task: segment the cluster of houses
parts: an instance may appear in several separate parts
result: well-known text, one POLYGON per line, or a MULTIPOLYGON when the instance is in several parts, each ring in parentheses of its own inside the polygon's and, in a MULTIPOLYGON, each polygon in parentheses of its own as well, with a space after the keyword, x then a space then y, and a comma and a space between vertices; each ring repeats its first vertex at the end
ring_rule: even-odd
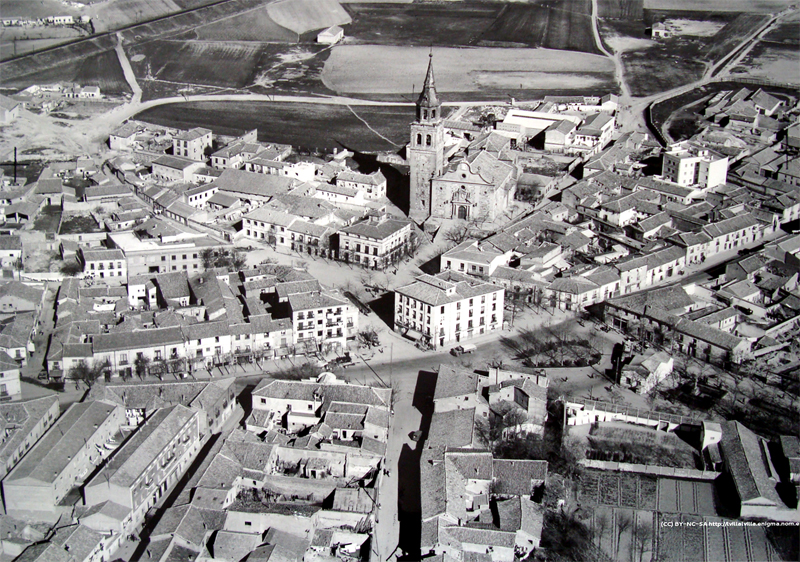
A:
POLYGON ((541 374, 493 369, 485 377, 449 365, 439 365, 433 397, 433 413, 420 458, 421 535, 420 551, 423 556, 437 556, 441 559, 483 559, 509 562, 524 558, 540 545, 545 511, 541 493, 547 481, 548 463, 542 460, 514 460, 495 458, 491 450, 492 443, 487 441, 488 428, 504 419, 514 419, 505 426, 504 432, 541 434, 547 415, 547 378, 541 374))
POLYGON ((140 532, 146 515, 182 478, 212 435, 220 432, 236 408, 233 378, 209 382, 196 382, 156 385, 150 384, 95 387, 89 397, 61 412, 57 396, 47 397, 0 406, 8 438, 2 443, 2 455, 5 459, 2 482, 3 496, 3 553, 34 561, 69 560, 92 562, 112 559, 115 551, 133 535, 140 532))
POLYGON ((264 381, 251 392, 252 407, 241 429, 232 429, 244 418, 232 378, 203 381, 149 382, 95 385, 83 400, 62 411, 55 396, 0 405, 5 438, 0 445, 3 509, 1 516, 3 555, 38 562, 66 561, 95 562, 112 559, 122 546, 140 536, 148 516, 172 496, 145 544, 147 560, 198 559, 238 561, 253 553, 265 560, 300 560, 308 556, 348 561, 366 559, 376 547, 372 534, 377 518, 391 415, 392 390, 345 383, 329 373, 314 379, 298 381, 264 381))
POLYGON ((101 366, 107 377, 127 379, 148 374, 184 377, 191 373, 225 365, 293 355, 315 355, 320 352, 345 351, 349 342, 355 339, 359 328, 359 312, 355 305, 337 291, 326 288, 305 272, 282 266, 267 265, 230 273, 227 268, 208 269, 194 275, 184 271, 130 275, 126 286, 100 285, 86 288, 77 278, 65 278, 56 296, 54 329, 46 360, 50 377, 61 378, 79 363, 101 366))

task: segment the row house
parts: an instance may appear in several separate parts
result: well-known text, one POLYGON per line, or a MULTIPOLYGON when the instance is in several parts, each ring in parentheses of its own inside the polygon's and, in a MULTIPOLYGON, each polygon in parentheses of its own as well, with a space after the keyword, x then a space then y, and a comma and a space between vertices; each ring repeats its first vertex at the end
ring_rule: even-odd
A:
POLYGON ((638 256, 628 260, 615 264, 615 266, 620 273, 620 281, 621 293, 625 294, 646 288, 681 273, 686 265, 686 254, 684 249, 676 246, 671 246, 643 256, 638 256))
POLYGON ((398 288, 395 293, 394 329, 422 341, 431 347, 437 349, 454 342, 462 342, 486 333, 502 329, 505 291, 502 287, 451 271, 446 271, 434 276, 421 274, 413 283, 398 288))
POLYGON ((328 227, 315 224, 301 220, 294 220, 286 230, 290 244, 290 249, 298 253, 310 255, 327 257, 330 249, 330 237, 334 230, 328 227))
POLYGON ((378 170, 370 174, 366 174, 350 171, 344 171, 337 175, 336 180, 336 185, 342 187, 354 189, 363 193, 365 198, 369 200, 373 200, 382 198, 386 196, 387 181, 384 175, 378 170))
POLYGON ((247 238, 260 241, 290 250, 292 242, 290 233, 286 231, 298 218, 288 213, 274 210, 265 207, 261 207, 243 216, 243 224, 242 231, 247 238))
POLYGON ((348 262, 375 269, 383 269, 398 262, 404 257, 413 236, 412 222, 404 219, 398 219, 386 214, 380 215, 371 215, 359 222, 341 229, 339 233, 339 259, 348 262))
POLYGON ((763 226, 750 212, 704 226, 703 230, 711 239, 708 243, 705 254, 707 256, 712 256, 722 252, 751 245, 763 237, 763 226))
POLYGON ((441 257, 440 262, 441 271, 450 270, 477 276, 491 276, 499 266, 507 266, 515 254, 511 249, 503 252, 489 245, 473 240, 467 240, 444 253, 441 257))
POLYGON ((33 518, 54 523, 63 513, 71 513, 73 505, 59 509, 60 502, 79 480, 89 475, 104 457, 105 444, 115 438, 126 421, 124 408, 100 401, 79 402, 70 407, 2 481, 5 514, 24 519, 33 518))
POLYGON ((551 307, 563 310, 578 310, 617 296, 620 291, 620 275, 615 269, 608 267, 601 267, 581 275, 554 279, 544 291, 545 297, 549 296, 551 307))
POLYGON ((50 395, 44 397, 0 405, 0 416, 6 419, 15 418, 15 429, 10 431, 0 446, 0 478, 2 478, 12 470, 17 463, 38 441, 59 417, 60 411, 58 396, 50 395))
POLYGON ((231 168, 238 169, 242 168, 247 161, 255 157, 263 149, 261 145, 256 143, 241 141, 237 141, 211 154, 211 164, 213 168, 220 170, 231 168))
POLYGON ((83 517, 82 523, 101 532, 109 532, 123 536, 134 532, 143 522, 146 514, 174 485, 184 474, 200 450, 206 435, 201 430, 201 412, 179 405, 156 410, 115 453, 113 462, 107 464, 83 487, 85 506, 112 505, 115 509, 107 509, 105 517, 83 517))
POLYGON ((219 187, 215 185, 205 185, 205 184, 187 190, 184 194, 184 198, 187 204, 191 205, 192 207, 201 208, 205 205, 207 201, 219 191, 219 187))
POLYGON ((4 269, 15 269, 21 266, 22 262, 23 248, 20 236, 16 235, 5 235, 0 237, 0 266, 4 269))
POLYGON ((184 336, 180 327, 169 327, 125 332, 98 334, 92 337, 91 347, 95 362, 108 361, 111 372, 127 378, 135 374, 137 366, 137 359, 148 363, 179 360, 183 357, 184 347, 184 336))
POLYGON ((356 189, 335 184, 325 184, 323 183, 316 186, 313 191, 313 196, 327 201, 334 204, 340 204, 356 206, 364 206, 365 201, 364 196, 364 192, 356 189))
POLYGON ((191 182, 195 173, 204 167, 204 163, 187 158, 182 158, 177 156, 163 155, 152 161, 152 174, 155 180, 162 182, 191 182))
POLYGON ((585 121, 575 130, 570 143, 566 149, 571 152, 587 154, 591 155, 599 153, 610 141, 615 128, 615 121, 613 116, 603 112, 594 114, 587 117, 585 121))
POLYGON ((125 256, 121 250, 117 249, 91 249, 80 248, 79 253, 80 259, 83 264, 84 275, 92 277, 96 279, 102 279, 112 283, 116 282, 120 284, 127 282, 127 266, 125 256))
POLYGON ((289 162, 274 160, 270 160, 258 157, 245 163, 245 171, 257 173, 291 178, 305 182, 309 182, 314 180, 316 175, 316 166, 310 162, 289 162))
POLYGON ((686 255, 685 262, 688 265, 701 263, 705 260, 711 238, 705 231, 701 230, 697 232, 678 232, 667 238, 667 241, 683 249, 686 255))

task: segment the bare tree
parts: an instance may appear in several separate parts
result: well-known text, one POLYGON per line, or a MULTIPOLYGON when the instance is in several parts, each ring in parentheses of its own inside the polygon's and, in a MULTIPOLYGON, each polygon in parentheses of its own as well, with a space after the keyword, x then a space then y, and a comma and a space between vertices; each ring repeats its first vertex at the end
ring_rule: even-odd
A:
POLYGON ((645 554, 651 552, 652 536, 652 528, 646 522, 640 522, 632 528, 632 534, 631 562, 643 562, 645 554))
POLYGON ((68 372, 67 378, 76 382, 83 382, 89 389, 110 367, 110 363, 108 359, 100 361, 95 361, 90 366, 86 361, 81 360, 72 366, 68 372))
POLYGON ((610 527, 610 519, 607 511, 603 511, 601 512, 595 512, 593 524, 594 537, 596 538, 599 547, 605 534, 610 527))
POLYGON ((627 511, 620 511, 616 520, 616 535, 615 554, 615 558, 619 560, 619 550, 621 538, 624 533, 633 526, 633 516, 627 511))
POLYGON ((470 234, 469 229, 466 225, 457 225, 448 230, 443 234, 444 240, 453 244, 454 245, 460 244, 466 240, 470 238, 470 234))

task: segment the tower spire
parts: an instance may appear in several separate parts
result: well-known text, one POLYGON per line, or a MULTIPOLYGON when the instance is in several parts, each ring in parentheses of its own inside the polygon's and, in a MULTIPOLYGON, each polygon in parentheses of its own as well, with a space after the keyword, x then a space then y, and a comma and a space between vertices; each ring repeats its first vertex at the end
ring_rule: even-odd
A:
POLYGON ((433 60, 432 47, 429 56, 429 62, 425 79, 417 104, 419 107, 434 108, 439 106, 440 104, 435 86, 435 81, 433 69, 433 60))

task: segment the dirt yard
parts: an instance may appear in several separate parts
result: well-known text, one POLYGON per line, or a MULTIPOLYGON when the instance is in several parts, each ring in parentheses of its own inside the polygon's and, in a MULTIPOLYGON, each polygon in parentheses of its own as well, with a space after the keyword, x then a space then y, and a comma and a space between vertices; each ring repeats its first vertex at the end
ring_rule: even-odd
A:
MULTIPOLYGON (((607 58, 588 54, 544 49, 454 48, 442 48, 434 50, 434 61, 437 89, 442 92, 466 92, 487 89, 578 89, 598 86, 613 78, 613 63, 607 58)), ((323 69, 322 80, 327 87, 338 92, 385 94, 419 92, 428 62, 428 49, 417 47, 346 45, 334 48, 323 69)))

